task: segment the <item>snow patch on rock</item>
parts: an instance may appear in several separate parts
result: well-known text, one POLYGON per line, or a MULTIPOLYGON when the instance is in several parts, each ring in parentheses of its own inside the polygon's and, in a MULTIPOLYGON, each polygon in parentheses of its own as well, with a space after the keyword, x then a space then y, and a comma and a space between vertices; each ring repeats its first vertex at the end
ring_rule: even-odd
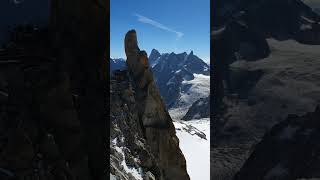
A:
MULTIPOLYGON (((118 139, 116 138, 112 140, 112 145, 115 150, 122 155, 123 159, 121 163, 122 166, 124 170, 127 174, 131 174, 136 180, 143 180, 142 169, 140 168, 137 169, 133 167, 130 167, 126 164, 124 151, 124 147, 121 147, 117 146, 117 143, 118 139)), ((112 179, 111 177, 111 173, 110 175, 110 179, 112 179)), ((123 141, 123 140, 124 139, 120 140, 123 141)))

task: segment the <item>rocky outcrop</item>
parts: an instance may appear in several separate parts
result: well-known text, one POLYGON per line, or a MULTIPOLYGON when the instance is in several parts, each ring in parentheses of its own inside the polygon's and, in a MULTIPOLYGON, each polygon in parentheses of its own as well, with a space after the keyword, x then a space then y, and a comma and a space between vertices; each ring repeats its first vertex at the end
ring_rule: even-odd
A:
POLYGON ((192 104, 192 105, 188 110, 186 114, 182 119, 182 120, 186 120, 186 121, 194 119, 209 118, 210 116, 210 96, 209 96, 205 98, 201 98, 192 104))
POLYGON ((159 166, 145 138, 142 125, 140 121, 138 110, 139 104, 135 97, 134 83, 131 79, 128 71, 116 71, 112 76, 110 84, 110 101, 113 102, 110 107, 111 132, 110 135, 110 172, 112 175, 121 179, 137 179, 137 176, 142 177, 149 171, 157 177, 161 177, 159 166), (130 171, 129 169, 133 169, 135 171, 130 171))
POLYGON ((243 180, 241 179, 252 180, 260 179, 267 180, 271 179, 284 180, 311 178, 319 178, 320 176, 319 162, 320 154, 320 149, 318 141, 320 134, 319 130, 320 124, 319 122, 320 112, 319 106, 314 112, 305 114, 304 116, 290 115, 283 121, 274 126, 271 130, 267 132, 259 143, 255 147, 253 152, 243 166, 240 171, 236 176, 234 180, 243 180))
MULTIPOLYGON (((139 49, 137 41, 136 32, 132 30, 126 34, 125 41, 125 50, 127 57, 128 72, 124 73, 118 72, 123 76, 115 75, 122 86, 119 97, 123 97, 115 102, 112 106, 111 117, 114 116, 113 125, 114 123, 114 129, 122 132, 123 142, 128 144, 124 147, 127 147, 134 160, 136 158, 133 163, 142 168, 145 174, 149 170, 156 178, 154 179, 167 180, 171 179, 184 180, 190 179, 186 169, 186 161, 179 147, 179 140, 176 135, 174 126, 171 118, 167 110, 153 79, 153 75, 149 66, 147 54, 139 49), (120 108, 122 103, 125 109, 120 108), (116 122, 118 121, 126 121, 124 122, 116 122)), ((114 91, 111 93, 118 93, 120 91, 114 91)), ((117 84, 111 85, 117 88, 117 84)), ((120 137, 114 134, 112 137, 120 137)), ((129 158, 125 158, 127 162, 129 158)))

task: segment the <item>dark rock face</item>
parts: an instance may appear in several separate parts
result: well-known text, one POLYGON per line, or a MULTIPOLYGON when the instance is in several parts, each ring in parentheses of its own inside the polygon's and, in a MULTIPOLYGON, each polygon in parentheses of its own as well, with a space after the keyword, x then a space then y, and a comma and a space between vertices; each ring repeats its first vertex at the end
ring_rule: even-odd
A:
POLYGON ((255 146, 255 149, 238 174, 236 175, 235 180, 240 180, 245 179, 249 180, 260 179, 266 179, 264 180, 272 179, 287 180, 303 178, 319 178, 320 176, 319 162, 320 154, 320 149, 318 141, 320 134, 319 129, 320 125, 318 120, 320 116, 320 110, 318 107, 314 112, 303 115, 304 116, 289 115, 287 119, 279 123, 266 133, 260 143, 255 146))
POLYGON ((115 106, 111 108, 116 110, 110 114, 118 112, 121 114, 114 114, 115 119, 119 119, 119 115, 124 114, 124 119, 121 118, 122 121, 126 121, 126 123, 117 123, 117 125, 123 133, 126 142, 131 143, 125 147, 129 147, 131 154, 138 156, 141 161, 139 164, 144 170, 148 170, 157 177, 155 179, 168 180, 170 179, 185 180, 189 179, 186 169, 186 161, 179 147, 179 140, 176 135, 174 125, 157 88, 155 84, 146 53, 138 48, 136 33, 133 29, 126 34, 125 41, 125 49, 127 57, 128 74, 124 73, 123 78, 117 77, 124 80, 120 83, 127 87, 119 93, 125 93, 120 96, 125 100, 120 100, 120 104, 126 105, 128 110, 122 110, 115 102, 115 106), (135 152, 142 148, 133 149, 139 139, 141 140, 140 146, 145 149, 145 152, 139 152, 148 156, 142 157, 143 155, 135 152), (132 123, 132 125, 120 128, 121 124, 128 124, 132 123), (137 140, 129 139, 137 136, 137 140), (129 131, 128 127, 133 128, 129 131), (121 102, 123 101, 128 102, 128 103, 121 102), (126 117, 132 117, 127 119, 126 117))
POLYGON ((65 71, 75 81, 74 86, 78 87, 79 97, 79 119, 85 135, 84 142, 87 151, 90 170, 93 178, 98 179, 103 178, 106 167, 105 159, 107 159, 105 151, 105 145, 109 129, 107 128, 106 113, 105 108, 109 106, 106 93, 108 88, 107 75, 108 62, 106 61, 107 51, 106 51, 108 39, 108 19, 107 15, 109 10, 109 2, 101 0, 82 0, 75 3, 72 1, 51 1, 51 13, 50 20, 51 26, 54 30, 53 37, 58 37, 54 39, 54 47, 59 48, 58 57, 59 63, 62 64, 61 71, 65 71))
POLYGON ((201 98, 192 104, 192 105, 189 109, 186 114, 182 119, 185 120, 199 119, 204 118, 209 118, 210 116, 210 96, 206 97, 208 98, 201 98))
POLYGON ((173 53, 167 54, 163 54, 158 58, 157 62, 152 69, 155 79, 156 83, 159 88, 161 96, 163 97, 166 104, 169 109, 177 104, 175 104, 180 95, 180 93, 183 89, 182 85, 182 81, 186 80, 190 80, 194 79, 193 73, 197 74, 210 75, 210 68, 206 63, 191 52, 190 54, 184 53, 177 54, 173 53))
MULTIPOLYGON (((80 175, 84 179, 91 179, 88 161, 86 160, 87 154, 84 149, 83 133, 79 119, 77 106, 78 102, 74 97, 77 91, 71 87, 71 82, 68 75, 65 73, 57 71, 57 62, 52 53, 50 46, 51 41, 46 41, 46 38, 38 38, 38 34, 47 34, 41 30, 36 30, 32 31, 29 29, 26 35, 27 39, 19 39, 19 43, 15 42, 11 42, 11 46, 6 49, 1 50, 1 98, 1 112, 0 121, 2 126, 0 132, 1 136, 1 140, 0 168, 4 171, 10 172, 14 178, 26 178, 35 179, 39 178, 48 179, 61 179, 61 177, 72 178, 80 175), (42 175, 35 173, 37 171, 41 171, 42 175)), ((21 36, 26 32, 18 32, 21 36)))
POLYGON ((106 178, 105 149, 108 131, 105 118, 107 74, 107 65, 105 61, 107 28, 106 17, 108 8, 106 2, 83 0, 75 4, 69 1, 53 1, 49 28, 35 28, 31 26, 21 26, 11 35, 12 39, 0 53, 1 69, 0 77, 1 111, 0 120, 1 124, 0 161, 0 176, 13 174, 14 179, 101 179, 106 178))

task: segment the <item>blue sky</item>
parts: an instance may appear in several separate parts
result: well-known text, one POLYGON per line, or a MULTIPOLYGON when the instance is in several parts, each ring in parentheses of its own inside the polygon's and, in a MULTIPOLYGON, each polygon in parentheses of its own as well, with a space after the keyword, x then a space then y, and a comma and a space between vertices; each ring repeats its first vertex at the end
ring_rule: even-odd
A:
POLYGON ((126 0, 110 0, 110 36, 111 58, 118 58, 120 57, 125 58, 124 47, 124 37, 126 32, 131 29, 135 29, 137 32, 138 40, 140 49, 147 51, 148 55, 154 47, 156 49, 161 53, 168 53, 173 52, 177 53, 184 52, 189 52, 193 50, 195 55, 206 61, 210 61, 210 11, 209 4, 210 0, 126 0))

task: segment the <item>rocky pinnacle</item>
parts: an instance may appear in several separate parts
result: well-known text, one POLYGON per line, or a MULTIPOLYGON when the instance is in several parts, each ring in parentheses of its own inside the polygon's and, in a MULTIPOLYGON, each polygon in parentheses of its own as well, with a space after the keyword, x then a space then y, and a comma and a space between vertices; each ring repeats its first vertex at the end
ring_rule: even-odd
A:
POLYGON ((176 135, 175 129, 171 118, 160 95, 159 91, 155 84, 152 73, 150 69, 147 54, 145 51, 140 51, 138 44, 136 30, 129 30, 125 37, 125 50, 127 58, 127 62, 128 70, 134 82, 135 96, 136 100, 139 104, 139 119, 147 142, 150 146, 154 156, 159 163, 159 166, 161 171, 160 180, 188 180, 190 179, 186 169, 186 161, 179 147, 179 140, 176 135))

